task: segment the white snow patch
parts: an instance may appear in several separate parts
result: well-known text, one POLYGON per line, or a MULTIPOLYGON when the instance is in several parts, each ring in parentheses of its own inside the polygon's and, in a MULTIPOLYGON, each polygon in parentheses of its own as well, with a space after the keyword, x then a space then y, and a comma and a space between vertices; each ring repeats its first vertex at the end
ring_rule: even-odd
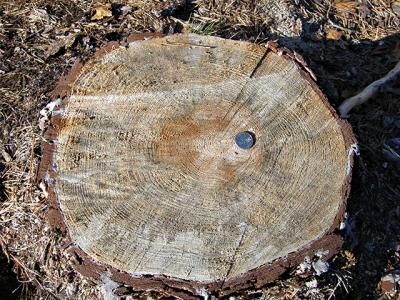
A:
POLYGON ((60 105, 62 100, 61 98, 57 98, 57 99, 47 104, 46 107, 41 110, 39 114, 40 114, 39 121, 39 127, 41 131, 44 131, 45 125, 46 122, 49 121, 49 118, 56 107, 60 105))
POLYGON ((318 257, 321 258, 328 255, 329 254, 329 250, 320 249, 314 254, 318 257))
POLYGON ((307 287, 312 289, 317 288, 318 284, 316 279, 315 278, 313 279, 312 280, 305 283, 305 284, 307 287))
POLYGON ((327 272, 329 269, 329 264, 327 262, 322 260, 323 259, 318 259, 318 260, 312 263, 312 266, 315 271, 316 275, 318 276, 322 274, 327 272))
POLYGON ((346 170, 346 176, 349 175, 349 174, 351 170, 351 160, 354 154, 358 156, 360 155, 359 148, 357 144, 352 144, 349 149, 348 152, 348 156, 346 170))
POLYGON ((118 296, 114 294, 114 289, 118 287, 120 285, 119 284, 115 282, 110 278, 111 274, 111 272, 107 271, 109 272, 101 274, 101 279, 102 283, 100 289, 100 291, 103 296, 105 300, 118 300, 119 298, 118 296))
POLYGON ((296 271, 296 274, 299 275, 303 274, 310 270, 311 270, 312 265, 311 264, 311 260, 309 256, 306 256, 304 259, 304 260, 298 267, 296 271))
POLYGON ((208 291, 204 288, 200 288, 202 289, 197 289, 196 291, 197 295, 202 296, 204 300, 208 300, 209 296, 209 295, 208 291))
POLYGON ((343 221, 340 224, 339 230, 343 230, 347 228, 348 226, 348 218, 349 216, 347 212, 345 212, 343 221))

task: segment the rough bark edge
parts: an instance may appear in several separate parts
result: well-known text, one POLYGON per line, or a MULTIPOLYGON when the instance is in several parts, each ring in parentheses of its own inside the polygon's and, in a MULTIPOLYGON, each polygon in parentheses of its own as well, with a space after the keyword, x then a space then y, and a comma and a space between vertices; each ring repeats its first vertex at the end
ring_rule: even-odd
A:
MULTIPOLYGON (((315 76, 300 55, 285 48, 280 48, 275 42, 268 42, 265 46, 268 51, 272 51, 295 64, 298 68, 302 77, 306 79, 330 112, 340 127, 345 141, 345 145, 348 156, 348 169, 341 190, 341 197, 337 214, 332 225, 323 235, 302 248, 283 257, 230 279, 205 282, 186 280, 160 275, 135 275, 120 271, 106 264, 98 262, 87 254, 71 240, 63 214, 59 206, 54 184, 56 180, 57 167, 54 162, 54 156, 57 146, 55 141, 58 135, 58 131, 61 124, 61 116, 53 116, 44 135, 45 140, 42 144, 42 157, 37 175, 37 182, 45 185, 48 195, 47 199, 49 206, 47 214, 48 221, 52 228, 61 232, 65 237, 65 242, 63 246, 74 262, 75 269, 83 275, 100 281, 102 274, 110 273, 111 280, 129 286, 138 291, 154 290, 165 294, 187 299, 197 299, 212 293, 221 296, 225 296, 243 289, 252 288, 259 288, 268 283, 273 281, 289 269, 298 266, 306 256, 313 257, 320 250, 329 250, 328 254, 323 258, 327 260, 336 254, 343 245, 343 240, 337 231, 343 219, 350 190, 351 177, 355 151, 351 149, 357 142, 353 134, 350 124, 346 121, 340 118, 318 86, 315 81, 315 76)), ((62 109, 66 106, 73 84, 78 77, 84 64, 78 60, 67 75, 61 78, 52 95, 52 99, 64 98, 58 109, 62 109)), ((110 42, 96 52, 93 59, 98 58, 118 47, 125 46, 134 41, 163 37, 163 35, 151 33, 132 34, 127 39, 120 42, 110 42)))

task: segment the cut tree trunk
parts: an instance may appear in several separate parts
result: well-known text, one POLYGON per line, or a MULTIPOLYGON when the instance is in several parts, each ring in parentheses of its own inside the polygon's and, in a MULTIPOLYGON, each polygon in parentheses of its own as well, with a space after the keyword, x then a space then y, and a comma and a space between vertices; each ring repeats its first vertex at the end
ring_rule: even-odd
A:
POLYGON ((307 68, 298 55, 271 43, 264 46, 212 37, 189 34, 163 37, 134 36, 124 43, 112 43, 101 50, 87 64, 77 63, 66 78, 62 79, 54 95, 58 100, 45 136, 48 142, 44 144, 39 177, 46 186, 50 205, 49 221, 68 235, 68 250, 76 262, 76 269, 84 275, 99 279, 108 276, 111 280, 129 285, 138 290, 163 290, 175 295, 202 295, 213 292, 225 295, 244 288, 261 286, 318 251, 328 259, 341 247, 342 239, 335 233, 343 217, 350 182, 355 140, 347 123, 338 117, 307 72, 307 68))

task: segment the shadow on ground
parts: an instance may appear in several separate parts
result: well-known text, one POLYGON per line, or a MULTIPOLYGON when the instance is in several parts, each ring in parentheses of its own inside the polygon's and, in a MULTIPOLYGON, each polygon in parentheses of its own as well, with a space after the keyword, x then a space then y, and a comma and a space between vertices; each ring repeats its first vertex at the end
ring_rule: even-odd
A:
POLYGON ((7 260, 7 259, 1 251, 0 253, 0 299, 5 300, 19 299, 19 294, 20 294, 18 290, 20 286, 15 274, 11 270, 11 265, 7 260))

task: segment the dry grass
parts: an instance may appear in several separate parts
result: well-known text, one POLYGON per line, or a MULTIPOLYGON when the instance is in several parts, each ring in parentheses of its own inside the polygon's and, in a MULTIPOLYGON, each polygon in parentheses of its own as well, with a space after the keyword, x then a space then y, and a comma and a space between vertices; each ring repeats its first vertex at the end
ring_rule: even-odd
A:
POLYGON ((399 32, 400 24, 400 15, 397 10, 398 1, 389 0, 371 0, 359 1, 337 0, 321 0, 317 1, 309 0, 302 0, 302 5, 306 8, 302 11, 304 16, 313 20, 323 22, 325 27, 324 31, 329 33, 329 29, 335 29, 343 33, 346 38, 364 40, 378 40, 399 32))
MULTIPOLYGON (((334 105, 383 75, 400 59, 400 37, 392 34, 399 33, 399 16, 393 1, 375 0, 355 1, 303 0, 295 1, 273 0, 253 1, 222 1, 200 0, 189 3, 182 1, 109 1, 112 15, 98 20, 92 20, 97 3, 90 1, 65 0, 59 1, 4 1, 0 3, 0 198, 0 243, 5 254, 14 264, 14 269, 22 283, 23 298, 64 298, 73 294, 76 299, 96 299, 101 296, 98 283, 80 277, 72 268, 60 245, 63 237, 48 227, 45 218, 47 206, 42 193, 36 186, 35 176, 40 157, 41 132, 38 127, 38 113, 50 100, 50 93, 60 75, 66 72, 77 58, 87 58, 106 41, 123 38, 132 32, 154 31, 168 34, 184 30, 258 42, 262 42, 272 38, 302 54, 318 77, 319 83, 334 105)), ((348 292, 351 298, 368 298, 387 297, 377 288, 382 274, 400 269, 400 203, 398 165, 385 159, 382 153, 382 146, 391 138, 400 136, 399 128, 393 125, 382 126, 385 117, 398 115, 400 110, 399 96, 388 92, 379 94, 352 114, 350 120, 360 142, 361 154, 355 171, 353 189, 349 204, 350 224, 358 225, 347 232, 346 247, 331 263, 331 271, 321 276, 307 275, 297 276, 295 270, 259 291, 245 291, 237 297, 267 299, 308 299, 345 298, 348 292)), ((128 288, 124 294, 136 296, 128 288)))
POLYGON ((243 1, 220 1, 198 0, 195 2, 198 7, 197 11, 192 15, 191 24, 213 24, 218 30, 216 33, 225 37, 231 38, 251 40, 260 42, 268 36, 297 36, 300 30, 296 15, 294 13, 294 7, 289 1, 281 0, 243 1), (258 35, 253 34, 258 33, 258 35))

